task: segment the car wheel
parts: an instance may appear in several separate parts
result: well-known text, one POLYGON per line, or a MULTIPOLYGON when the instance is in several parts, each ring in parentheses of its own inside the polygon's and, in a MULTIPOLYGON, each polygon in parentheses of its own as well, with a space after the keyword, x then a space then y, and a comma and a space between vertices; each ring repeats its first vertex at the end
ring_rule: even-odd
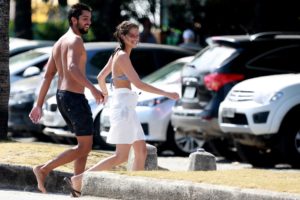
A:
POLYGON ((242 161, 249 163, 253 165, 253 167, 263 168, 270 167, 274 167, 278 160, 277 159, 276 154, 269 149, 260 149, 256 147, 246 145, 239 143, 235 143, 236 149, 237 147, 237 152, 240 157, 242 161))
POLYGON ((169 124, 167 135, 167 145, 170 150, 173 150, 175 155, 182 156, 187 156, 191 153, 195 152, 197 149, 198 148, 203 148, 205 142, 204 142, 203 138, 200 137, 198 138, 194 136, 189 134, 185 134, 177 131, 174 131, 172 126, 170 125, 169 124))
POLYGON ((105 138, 100 135, 101 130, 100 121, 100 114, 102 113, 99 113, 95 119, 94 123, 94 127, 93 144, 93 149, 98 149, 113 150, 115 146, 110 144, 106 143, 106 138, 105 138))
POLYGON ((283 159, 287 162, 293 166, 299 168, 300 166, 300 125, 292 120, 291 122, 289 119, 289 122, 285 122, 279 131, 279 143, 280 141, 279 150, 283 159))

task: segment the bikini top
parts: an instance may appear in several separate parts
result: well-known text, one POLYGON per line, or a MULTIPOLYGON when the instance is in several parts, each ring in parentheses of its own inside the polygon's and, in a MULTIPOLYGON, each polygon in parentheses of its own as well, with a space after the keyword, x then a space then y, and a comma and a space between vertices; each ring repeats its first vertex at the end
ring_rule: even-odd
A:
POLYGON ((112 88, 113 84, 113 80, 129 80, 127 76, 125 74, 115 77, 111 77, 110 81, 111 85, 112 88))
MULTIPOLYGON (((113 80, 129 80, 127 76, 125 74, 115 77, 111 77, 110 81, 111 89, 113 85, 113 80)), ((115 55, 117 51, 121 50, 121 48, 119 47, 117 48, 116 48, 112 54, 113 57, 115 55)))

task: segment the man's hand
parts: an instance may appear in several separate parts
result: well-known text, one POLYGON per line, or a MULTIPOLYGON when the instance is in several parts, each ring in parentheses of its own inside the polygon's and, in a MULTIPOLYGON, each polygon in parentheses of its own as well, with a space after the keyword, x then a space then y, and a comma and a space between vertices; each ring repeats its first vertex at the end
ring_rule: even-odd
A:
POLYGON ((101 91, 96 88, 95 88, 91 90, 91 92, 95 99, 97 104, 103 103, 104 101, 104 97, 101 91))
POLYGON ((37 124, 40 119, 42 116, 42 108, 37 106, 33 107, 29 115, 30 118, 33 123, 37 124))

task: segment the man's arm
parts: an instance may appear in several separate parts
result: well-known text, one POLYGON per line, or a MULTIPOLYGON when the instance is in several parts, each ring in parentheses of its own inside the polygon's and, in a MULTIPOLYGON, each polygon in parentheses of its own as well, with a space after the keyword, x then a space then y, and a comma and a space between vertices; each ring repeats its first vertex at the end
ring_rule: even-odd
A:
POLYGON ((79 69, 81 56, 82 52, 84 49, 83 43, 81 38, 75 38, 73 42, 69 45, 67 56, 67 66, 68 70, 73 78, 75 80, 84 87, 88 88, 91 92, 96 100, 97 104, 103 101, 103 96, 101 92, 93 85, 79 69))
POLYGON ((42 115, 42 106, 44 102, 46 94, 47 94, 48 90, 53 79, 53 78, 57 72, 57 71, 54 60, 52 54, 51 54, 46 65, 45 64, 46 71, 43 77, 43 79, 41 83, 39 94, 36 102, 29 115, 29 116, 32 121, 32 122, 37 123, 40 119, 42 115))

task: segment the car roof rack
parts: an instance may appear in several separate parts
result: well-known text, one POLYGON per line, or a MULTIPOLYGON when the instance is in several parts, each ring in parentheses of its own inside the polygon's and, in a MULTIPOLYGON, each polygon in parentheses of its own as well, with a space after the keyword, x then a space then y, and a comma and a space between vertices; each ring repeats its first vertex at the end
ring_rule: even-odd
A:
POLYGON ((271 39, 276 37, 277 36, 281 36, 285 35, 286 36, 290 36, 294 35, 295 36, 299 36, 300 38, 300 32, 284 32, 277 31, 273 32, 263 32, 254 34, 250 36, 250 39, 251 41, 259 39, 268 39, 272 38, 271 39))

